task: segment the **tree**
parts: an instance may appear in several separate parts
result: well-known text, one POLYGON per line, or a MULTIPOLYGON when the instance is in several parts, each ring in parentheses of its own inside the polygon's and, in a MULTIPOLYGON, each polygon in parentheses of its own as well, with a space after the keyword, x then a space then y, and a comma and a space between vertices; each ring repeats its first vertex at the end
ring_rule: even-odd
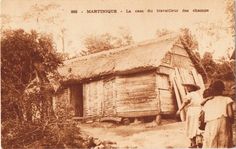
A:
MULTIPOLYGON (((2 121, 9 119, 13 119, 18 118, 22 120, 23 118, 23 114, 28 112, 32 112, 33 106, 37 106, 42 105, 43 97, 36 99, 31 98, 27 99, 23 98, 24 93, 29 84, 34 80, 38 79, 38 83, 46 84, 50 82, 47 76, 51 73, 55 74, 58 67, 61 63, 61 58, 57 53, 51 37, 47 35, 38 33, 34 31, 28 33, 21 29, 17 30, 10 30, 4 31, 1 40, 1 71, 2 75, 1 82, 2 98, 1 102, 2 106, 2 121)), ((44 86, 40 86, 41 88, 44 86)))
POLYGON ((183 46, 185 50, 186 48, 186 52, 189 54, 190 58, 192 61, 198 72, 199 73, 203 76, 204 83, 208 81, 208 77, 206 71, 203 66, 201 62, 200 56, 198 52, 198 43, 196 39, 191 33, 189 29, 185 28, 183 28, 182 30, 181 28, 181 33, 182 33, 180 37, 178 42, 180 42, 183 46))
POLYGON ((113 41, 115 40, 111 38, 113 38, 110 34, 106 33, 107 34, 103 34, 99 36, 97 36, 91 35, 85 39, 84 43, 87 49, 88 53, 90 53, 90 54, 99 52, 107 50, 114 48, 114 45, 112 43, 112 39, 113 41))
POLYGON ((229 59, 225 57, 221 57, 221 58, 217 64, 216 71, 214 75, 214 78, 217 78, 225 80, 232 80, 232 82, 235 78, 235 64, 234 62, 229 60, 229 59))
POLYGON ((214 73, 215 75, 217 65, 215 61, 213 59, 212 53, 210 52, 205 52, 202 59, 201 58, 201 62, 207 73, 208 78, 212 78, 213 76, 214 73))
POLYGON ((108 50, 125 46, 129 45, 133 43, 133 39, 128 30, 128 29, 121 27, 118 33, 118 36, 111 35, 110 33, 107 33, 99 35, 91 35, 87 37, 84 41, 84 42, 86 49, 86 50, 81 51, 80 55, 86 55, 95 53, 108 50))
POLYGON ((65 50, 65 42, 66 30, 64 26, 64 19, 61 18, 62 13, 62 9, 60 9, 61 6, 57 4, 52 3, 45 5, 41 4, 41 5, 36 4, 32 6, 31 6, 30 10, 26 12, 23 16, 23 20, 26 21, 36 21, 38 26, 37 27, 38 31, 43 25, 48 24, 53 26, 52 29, 58 29, 58 33, 60 34, 56 35, 59 37, 61 41, 62 51, 64 54, 65 50))
POLYGON ((230 81, 234 80, 235 76, 235 68, 234 63, 235 62, 231 61, 225 57, 223 57, 217 61, 213 59, 212 53, 210 52, 205 52, 202 59, 201 58, 201 62, 205 69, 207 73, 209 80, 209 82, 211 82, 216 79, 221 79, 226 81, 230 81))

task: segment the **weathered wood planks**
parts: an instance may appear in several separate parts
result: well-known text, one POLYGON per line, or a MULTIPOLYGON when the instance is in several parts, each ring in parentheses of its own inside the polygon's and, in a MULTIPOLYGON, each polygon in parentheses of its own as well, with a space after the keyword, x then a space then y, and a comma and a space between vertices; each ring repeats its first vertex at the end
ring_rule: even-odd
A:
POLYGON ((120 114, 118 113, 133 113, 128 115, 136 116, 134 115, 143 111, 147 111, 145 113, 148 111, 158 111, 158 104, 156 95, 157 95, 155 90, 156 88, 155 74, 154 72, 150 72, 150 73, 141 74, 137 75, 131 75, 127 76, 117 77, 116 83, 117 83, 116 87, 117 91, 116 107, 118 115, 120 114))
MULTIPOLYGON (((178 106, 179 109, 180 107, 184 101, 184 97, 186 96, 187 92, 185 90, 183 85, 181 84, 195 84, 199 86, 200 86, 201 90, 199 91, 201 95, 203 93, 201 92, 205 89, 203 81, 201 75, 197 73, 195 69, 191 70, 191 71, 181 68, 175 68, 175 72, 173 77, 172 78, 172 82, 176 98, 178 106)), ((184 109, 182 112, 181 110, 180 117, 183 122, 184 121, 186 116, 186 113, 184 109)))
POLYGON ((114 85, 115 81, 113 78, 112 80, 104 81, 104 95, 103 106, 104 104, 102 111, 103 109, 103 116, 114 116, 116 112, 114 99, 115 101, 116 99, 116 98, 114 94, 114 85))
POLYGON ((88 83, 83 85, 83 95, 84 107, 83 105, 84 111, 84 116, 97 116, 102 115, 103 110, 102 110, 104 106, 103 106, 102 102, 104 97, 104 93, 103 81, 93 81, 95 82, 88 83))
POLYGON ((176 107, 175 109, 176 105, 174 99, 172 95, 172 93, 170 85, 170 80, 169 75, 161 74, 157 74, 157 80, 156 78, 157 82, 159 95, 160 105, 161 113, 165 113, 174 114, 176 111, 176 107))
MULTIPOLYGON (((175 94, 175 95, 177 102, 178 108, 180 108, 182 104, 182 102, 179 92, 178 87, 177 87, 175 78, 173 78, 172 81, 175 94)), ((180 117, 181 121, 185 121, 186 117, 186 115, 185 111, 181 111, 180 113, 180 117)))

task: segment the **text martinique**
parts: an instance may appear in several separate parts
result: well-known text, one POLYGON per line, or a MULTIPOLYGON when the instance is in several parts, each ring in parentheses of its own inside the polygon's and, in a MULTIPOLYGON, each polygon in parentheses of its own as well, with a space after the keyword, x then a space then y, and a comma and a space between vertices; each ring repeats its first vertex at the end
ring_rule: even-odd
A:
POLYGON ((105 10, 87 10, 87 13, 117 13, 117 10, 109 9, 105 10))

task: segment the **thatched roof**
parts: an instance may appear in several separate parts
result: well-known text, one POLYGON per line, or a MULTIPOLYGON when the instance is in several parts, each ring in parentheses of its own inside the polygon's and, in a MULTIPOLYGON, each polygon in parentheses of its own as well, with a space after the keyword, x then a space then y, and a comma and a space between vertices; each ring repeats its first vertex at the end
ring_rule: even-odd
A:
POLYGON ((76 80, 91 79, 89 78, 100 77, 106 75, 120 73, 126 73, 130 72, 141 71, 158 67, 161 63, 161 61, 164 57, 167 52, 171 49, 176 42, 178 38, 177 34, 170 34, 172 35, 165 36, 158 39, 146 41, 129 46, 110 50, 97 53, 86 56, 80 57, 65 61, 63 66, 58 69, 59 73, 64 76, 71 76, 68 78, 72 78, 76 80), (68 72, 69 68, 73 68, 72 69, 71 73, 68 72))

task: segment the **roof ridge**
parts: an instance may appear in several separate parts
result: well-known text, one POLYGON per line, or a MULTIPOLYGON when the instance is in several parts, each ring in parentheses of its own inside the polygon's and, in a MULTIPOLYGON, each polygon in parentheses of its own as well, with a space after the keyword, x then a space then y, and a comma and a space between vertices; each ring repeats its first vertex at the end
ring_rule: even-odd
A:
POLYGON ((148 40, 141 42, 128 46, 107 51, 102 52, 95 54, 78 58, 68 61, 62 67, 58 68, 59 73, 63 76, 67 76, 69 68, 73 68, 73 73, 77 76, 79 80, 84 79, 99 77, 110 74, 121 73, 131 73, 143 70, 146 70, 150 68, 157 68, 162 62, 162 60, 167 52, 170 51, 177 41, 179 36, 175 34, 169 34, 169 35, 156 39, 148 40))
POLYGON ((94 57, 104 55, 108 55, 119 52, 125 50, 132 48, 139 47, 137 46, 142 46, 153 43, 158 42, 160 42, 164 40, 175 38, 179 36, 179 33, 177 32, 173 32, 175 33, 168 34, 163 36, 159 38, 154 38, 147 40, 135 43, 131 45, 126 46, 118 48, 111 49, 99 52, 84 56, 82 56, 74 58, 64 61, 64 63, 72 63, 79 60, 83 60, 94 57))

